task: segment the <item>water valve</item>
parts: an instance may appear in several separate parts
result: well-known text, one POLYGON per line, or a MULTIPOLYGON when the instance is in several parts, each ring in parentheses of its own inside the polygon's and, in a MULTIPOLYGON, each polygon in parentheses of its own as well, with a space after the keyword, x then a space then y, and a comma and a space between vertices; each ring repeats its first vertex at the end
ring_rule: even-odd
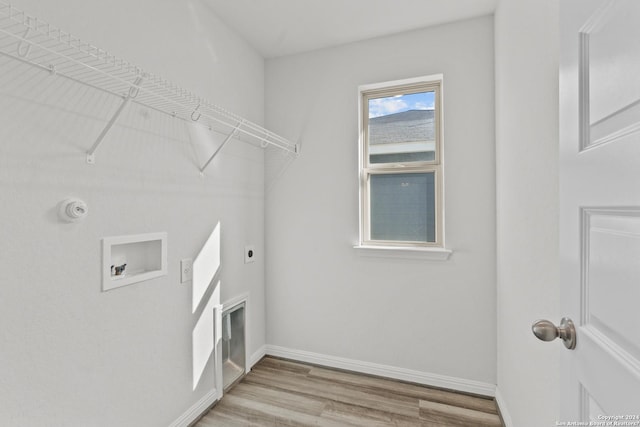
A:
POLYGON ((88 213, 88 208, 85 202, 79 199, 75 198, 68 198, 60 203, 58 213, 59 218, 67 222, 77 222, 84 219, 88 213))

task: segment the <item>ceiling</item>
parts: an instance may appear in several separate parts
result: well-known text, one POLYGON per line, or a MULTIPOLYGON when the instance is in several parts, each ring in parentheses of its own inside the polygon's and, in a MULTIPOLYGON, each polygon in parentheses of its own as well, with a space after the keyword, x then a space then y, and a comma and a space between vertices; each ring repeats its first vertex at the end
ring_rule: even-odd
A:
POLYGON ((261 54, 266 58, 278 57, 407 31, 478 16, 492 14, 499 0, 201 0, 213 10, 218 17, 242 36, 261 54))

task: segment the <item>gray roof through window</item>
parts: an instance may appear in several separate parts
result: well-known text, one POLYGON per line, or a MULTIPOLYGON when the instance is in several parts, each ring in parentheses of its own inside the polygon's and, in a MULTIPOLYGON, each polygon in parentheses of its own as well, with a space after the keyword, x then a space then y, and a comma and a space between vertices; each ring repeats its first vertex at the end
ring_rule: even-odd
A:
POLYGON ((434 110, 408 110, 408 111, 377 117, 369 119, 369 142, 371 145, 396 143, 400 142, 431 141, 435 140, 434 133, 434 110))

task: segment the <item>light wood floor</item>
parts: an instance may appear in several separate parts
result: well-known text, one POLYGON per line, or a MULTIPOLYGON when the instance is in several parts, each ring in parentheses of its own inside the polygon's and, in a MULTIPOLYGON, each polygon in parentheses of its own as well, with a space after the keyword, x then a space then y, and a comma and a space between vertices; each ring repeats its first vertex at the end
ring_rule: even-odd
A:
POLYGON ((269 357, 265 357, 200 420, 194 427, 257 426, 326 426, 333 427, 356 426, 368 427, 383 426, 411 426, 433 427, 452 426, 475 427, 498 427, 502 425, 493 400, 358 374, 350 373, 269 357))

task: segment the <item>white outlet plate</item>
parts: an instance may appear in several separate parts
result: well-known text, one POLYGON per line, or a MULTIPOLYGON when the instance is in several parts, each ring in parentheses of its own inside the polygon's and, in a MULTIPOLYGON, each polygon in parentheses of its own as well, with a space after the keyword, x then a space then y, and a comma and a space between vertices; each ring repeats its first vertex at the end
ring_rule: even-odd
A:
POLYGON ((254 262, 256 258, 256 253, 254 245, 248 245, 246 246, 245 247, 244 256, 244 260, 245 264, 254 262))
POLYGON ((193 278, 193 263, 192 259, 183 259, 180 264, 181 278, 181 283, 190 282, 193 278))

